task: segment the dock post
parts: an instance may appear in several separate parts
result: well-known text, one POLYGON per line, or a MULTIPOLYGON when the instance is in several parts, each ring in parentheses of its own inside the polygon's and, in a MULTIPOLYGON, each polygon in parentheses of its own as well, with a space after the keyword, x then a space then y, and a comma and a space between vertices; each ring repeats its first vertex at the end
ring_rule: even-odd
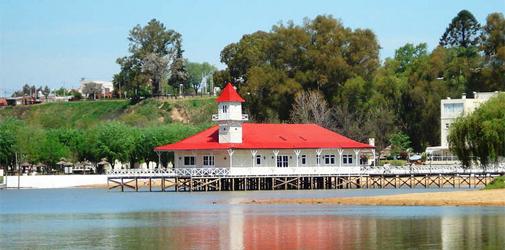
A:
POLYGON ((121 192, 124 192, 124 186, 123 177, 119 178, 121 179, 121 192))

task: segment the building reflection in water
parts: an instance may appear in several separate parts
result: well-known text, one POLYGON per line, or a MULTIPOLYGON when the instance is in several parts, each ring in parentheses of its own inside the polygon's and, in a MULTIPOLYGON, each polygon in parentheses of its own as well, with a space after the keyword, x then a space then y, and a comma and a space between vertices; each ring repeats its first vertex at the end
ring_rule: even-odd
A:
POLYGON ((0 243, 7 248, 17 248, 50 247, 55 249, 64 248, 96 248, 163 249, 404 249, 408 248, 419 249, 505 249, 505 215, 501 214, 471 213, 462 215, 454 214, 435 216, 382 216, 362 215, 342 216, 324 213, 324 206, 315 211, 305 208, 311 213, 300 213, 302 206, 290 210, 291 214, 280 207, 263 210, 257 207, 237 206, 229 206, 226 211, 192 212, 152 212, 109 214, 89 214, 63 217, 47 216, 32 217, 27 224, 25 215, 12 216, 2 222, 6 226, 23 224, 6 231, 0 231, 0 243), (45 230, 48 225, 54 230, 45 230), (28 231, 38 233, 19 233, 28 231))

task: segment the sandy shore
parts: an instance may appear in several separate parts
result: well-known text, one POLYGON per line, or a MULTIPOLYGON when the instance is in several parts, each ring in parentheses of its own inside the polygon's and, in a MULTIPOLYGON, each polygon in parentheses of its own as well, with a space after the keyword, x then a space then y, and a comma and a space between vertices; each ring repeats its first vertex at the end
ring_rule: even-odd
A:
POLYGON ((496 190, 487 190, 465 191, 443 192, 416 193, 391 195, 360 197, 321 198, 313 199, 282 199, 260 200, 253 200, 244 203, 249 204, 325 204, 348 205, 372 205, 395 206, 505 206, 505 189, 500 189, 496 190))

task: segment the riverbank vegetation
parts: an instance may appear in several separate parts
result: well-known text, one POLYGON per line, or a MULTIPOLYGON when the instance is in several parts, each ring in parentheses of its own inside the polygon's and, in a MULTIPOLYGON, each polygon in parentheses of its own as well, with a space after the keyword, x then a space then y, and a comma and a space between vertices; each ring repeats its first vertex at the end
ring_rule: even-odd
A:
MULTIPOLYGON (((162 100, 150 99, 131 106, 127 100, 95 101, 87 101, 64 103, 52 103, 29 106, 10 107, 0 110, 0 166, 14 166, 17 152, 19 162, 40 163, 53 166, 63 158, 73 162, 88 160, 95 163, 104 158, 110 161, 117 160, 124 162, 138 163, 152 161, 158 162, 158 156, 153 152, 153 148, 160 145, 178 141, 210 126, 209 118, 217 106, 213 98, 188 98, 175 100, 162 100), (180 119, 176 122, 172 121, 172 117, 180 119)), ((166 154, 162 160, 165 164, 168 160, 166 154)))
POLYGON ((374 31, 364 28, 352 29, 331 16, 318 16, 313 19, 306 19, 303 24, 289 23, 274 25, 270 31, 259 31, 245 35, 238 41, 228 45, 221 51, 221 60, 227 67, 214 74, 214 82, 221 83, 232 80, 246 100, 245 104, 251 117, 259 122, 315 122, 359 141, 364 141, 370 137, 376 138, 376 146, 379 151, 389 145, 391 136, 400 133, 409 136, 413 150, 420 153, 428 146, 437 146, 440 142, 440 100, 447 97, 458 98, 464 93, 471 97, 474 91, 490 91, 505 90, 505 20, 502 13, 491 13, 481 25, 470 12, 462 10, 449 22, 445 33, 441 34, 440 44, 430 51, 426 43, 407 44, 397 49, 395 55, 382 62, 379 57, 380 45, 374 31), (315 103, 304 102, 301 108, 294 105, 299 95, 321 96, 315 103), (303 94, 314 92, 319 94, 303 94))
POLYGON ((505 178, 504 176, 501 176, 497 177, 490 183, 486 185, 485 189, 505 189, 505 178))

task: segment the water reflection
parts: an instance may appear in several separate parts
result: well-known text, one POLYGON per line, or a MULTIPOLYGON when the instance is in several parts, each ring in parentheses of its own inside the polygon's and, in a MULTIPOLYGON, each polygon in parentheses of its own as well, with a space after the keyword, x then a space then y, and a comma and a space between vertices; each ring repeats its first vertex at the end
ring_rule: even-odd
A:
POLYGON ((25 215, 12 216, 9 220, 1 220, 0 245, 6 249, 19 248, 27 249, 40 248, 71 248, 76 249, 105 248, 149 249, 156 248, 183 249, 403 249, 407 248, 436 249, 505 249, 505 215, 475 215, 432 217, 408 218, 404 217, 396 218, 367 216, 311 215, 288 215, 257 213, 244 210, 241 206, 232 207, 227 213, 163 212, 150 212, 122 214, 69 216, 62 219, 55 216, 41 216, 27 223, 25 215), (23 226, 12 226, 20 222, 23 226))
MULTIPOLYGON (((0 249, 109 249, 113 248, 138 249, 354 249, 505 249, 505 208, 491 207, 376 207, 309 205, 281 205, 277 206, 239 205, 237 201, 259 197, 284 195, 314 195, 310 193, 253 193, 187 194, 119 194, 100 191, 50 191, 25 191, 22 200, 14 193, 0 193, 0 249)), ((316 193, 331 196, 343 193, 316 193)))

